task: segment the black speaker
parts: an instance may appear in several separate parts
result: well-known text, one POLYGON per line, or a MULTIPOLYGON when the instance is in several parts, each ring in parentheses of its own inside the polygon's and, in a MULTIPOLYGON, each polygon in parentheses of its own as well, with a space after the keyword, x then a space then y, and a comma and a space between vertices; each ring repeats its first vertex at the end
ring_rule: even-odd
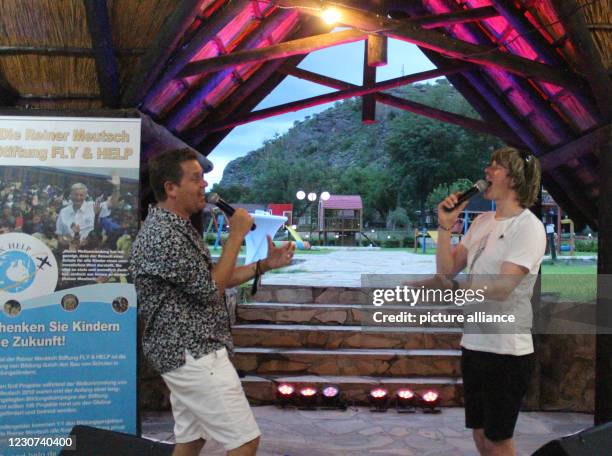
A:
POLYGON ((77 425, 71 430, 70 435, 74 441, 71 447, 65 447, 58 456, 171 456, 173 451, 174 445, 156 442, 141 438, 128 434, 79 425, 77 425))
POLYGON ((574 434, 551 441, 536 451, 532 456, 603 456, 612 454, 612 422, 604 424, 587 429, 574 434))

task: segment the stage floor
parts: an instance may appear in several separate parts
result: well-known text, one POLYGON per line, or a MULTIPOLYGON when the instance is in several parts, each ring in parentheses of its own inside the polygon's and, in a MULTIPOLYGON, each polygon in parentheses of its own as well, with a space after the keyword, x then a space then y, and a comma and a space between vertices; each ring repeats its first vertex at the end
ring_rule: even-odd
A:
MULTIPOLYGON (((365 407, 350 408, 345 411, 310 411, 279 409, 273 406, 252 407, 262 433, 258 456, 323 456, 368 455, 386 456, 391 455, 414 456, 473 456, 476 452, 471 436, 471 431, 464 429, 464 408, 444 408, 441 414, 434 415, 418 412, 414 414, 398 414, 393 409, 385 413, 372 413, 365 407)), ((593 416, 588 414, 547 412, 526 412, 520 414, 515 433, 515 439, 518 455, 527 456, 548 441, 592 426, 593 416)), ((147 412, 143 417, 142 428, 143 436, 156 440, 173 442, 173 420, 170 412, 162 413, 147 412)), ((215 442, 207 442, 201 455, 225 455, 223 449, 215 442)))

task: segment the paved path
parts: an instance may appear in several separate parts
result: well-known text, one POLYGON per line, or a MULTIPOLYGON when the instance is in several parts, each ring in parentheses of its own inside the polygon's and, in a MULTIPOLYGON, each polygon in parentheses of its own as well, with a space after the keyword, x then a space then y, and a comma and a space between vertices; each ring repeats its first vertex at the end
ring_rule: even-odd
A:
MULTIPOLYGON (((346 411, 307 411, 278 409, 273 406, 252 407, 262 433, 262 438, 258 456, 343 456, 353 455, 386 456, 398 455, 407 456, 474 456, 476 451, 471 438, 471 431, 464 429, 463 408, 447 408, 437 415, 431 415, 418 412, 414 414, 399 414, 392 410, 385 413, 372 413, 364 407, 350 408, 346 411)), ((549 440, 581 430, 592 425, 593 415, 570 413, 530 412, 519 415, 515 436, 518 455, 527 456, 549 440)), ((143 418, 143 435, 156 440, 173 441, 171 413, 146 413, 143 418)), ((226 454, 217 442, 208 442, 200 455, 220 456, 226 454)))
POLYGON ((262 283, 267 284, 290 285, 359 287, 362 274, 427 274, 435 272, 435 255, 421 255, 408 252, 385 251, 373 249, 347 249, 334 251, 327 254, 302 254, 296 252, 296 263, 277 272, 265 274, 262 279, 262 283))

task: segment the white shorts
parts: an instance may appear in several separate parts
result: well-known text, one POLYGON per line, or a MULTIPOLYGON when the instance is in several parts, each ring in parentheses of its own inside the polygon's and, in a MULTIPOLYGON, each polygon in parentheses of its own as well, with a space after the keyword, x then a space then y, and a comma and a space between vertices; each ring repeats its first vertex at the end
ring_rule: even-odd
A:
POLYGON ((234 367, 228 358, 227 351, 223 348, 196 359, 186 352, 186 364, 177 369, 161 375, 171 392, 170 397, 173 415, 175 422, 174 431, 176 443, 188 443, 201 438, 205 440, 212 439, 222 444, 228 451, 239 447, 260 436, 261 434, 243 390, 240 380, 234 367))

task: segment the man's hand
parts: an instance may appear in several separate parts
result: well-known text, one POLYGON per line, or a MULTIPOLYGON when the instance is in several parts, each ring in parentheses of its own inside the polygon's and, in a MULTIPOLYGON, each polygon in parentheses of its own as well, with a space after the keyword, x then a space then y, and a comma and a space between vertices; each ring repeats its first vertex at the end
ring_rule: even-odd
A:
POLYGON ((467 205, 469 201, 466 201, 456 208, 450 212, 446 212, 446 208, 450 209, 457 203, 459 194, 461 193, 457 192, 450 195, 438 204, 437 210, 438 208, 438 224, 449 231, 453 226, 457 220, 461 212, 467 205))
POLYGON ((294 255, 295 245, 293 242, 288 242, 284 245, 277 248, 269 235, 267 236, 268 246, 268 255, 264 262, 268 270, 274 269, 286 266, 290 264, 294 255))
POLYGON ((230 231, 230 235, 234 235, 239 236, 242 240, 250 231, 251 227, 253 223, 253 220, 249 213, 243 208, 237 208, 234 213, 229 219, 230 231))

